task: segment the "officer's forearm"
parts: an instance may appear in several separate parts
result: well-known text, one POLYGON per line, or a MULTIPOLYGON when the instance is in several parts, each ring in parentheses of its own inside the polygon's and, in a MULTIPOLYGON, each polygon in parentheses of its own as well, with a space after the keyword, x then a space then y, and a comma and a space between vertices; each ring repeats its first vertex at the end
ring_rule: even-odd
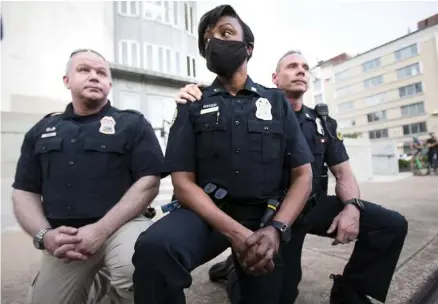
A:
POLYGON ((332 167, 330 169, 336 179, 336 183, 335 190, 336 196, 343 202, 349 201, 354 198, 360 198, 360 191, 356 180, 353 173, 350 165, 348 161, 342 163, 332 167))
POLYGON ((21 226, 27 233, 33 237, 42 229, 51 227, 44 215, 41 198, 39 194, 29 192, 21 190, 13 190, 12 196, 13 204, 13 210, 18 222, 21 226))
POLYGON ((279 221, 288 225, 292 225, 301 212, 304 207, 307 200, 312 190, 312 172, 310 164, 307 164, 293 169, 291 173, 291 184, 289 189, 283 201, 279 210, 274 218, 275 221, 279 221))
POLYGON ((97 222, 97 224, 108 237, 124 224, 132 219, 141 215, 146 211, 146 209, 157 195, 159 191, 160 182, 160 178, 156 176, 144 176, 131 186, 131 187, 120 200, 102 219, 97 222))
POLYGON ((239 223, 217 207, 215 203, 211 199, 192 179, 187 176, 191 173, 183 172, 177 172, 172 174, 172 180, 176 197, 184 207, 194 212, 198 215, 217 231, 229 238, 232 238, 240 233, 245 227, 239 223))

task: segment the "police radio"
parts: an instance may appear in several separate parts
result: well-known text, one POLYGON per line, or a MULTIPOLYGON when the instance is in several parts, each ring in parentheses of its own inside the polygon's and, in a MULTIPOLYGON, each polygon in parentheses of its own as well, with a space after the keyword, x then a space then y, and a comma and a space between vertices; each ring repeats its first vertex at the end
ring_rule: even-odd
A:
POLYGON ((322 120, 324 128, 325 128, 329 135, 333 140, 334 136, 330 133, 330 129, 328 127, 327 122, 327 118, 329 114, 329 110, 327 104, 323 103, 320 103, 316 105, 314 109, 318 117, 322 120))
POLYGON ((260 227, 261 228, 265 227, 274 217, 276 213, 278 206, 279 208, 280 202, 276 199, 269 199, 267 203, 267 208, 261 220, 260 227))

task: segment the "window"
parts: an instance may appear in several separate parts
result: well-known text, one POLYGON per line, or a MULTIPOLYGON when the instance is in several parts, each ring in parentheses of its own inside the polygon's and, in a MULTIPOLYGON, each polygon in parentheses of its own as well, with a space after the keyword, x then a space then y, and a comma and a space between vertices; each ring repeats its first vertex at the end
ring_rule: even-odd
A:
POLYGON ((118 63, 124 65, 131 67, 140 68, 140 45, 137 41, 127 40, 120 40, 119 42, 118 53, 118 63))
POLYGON ((350 102, 345 102, 338 105, 338 108, 339 112, 344 112, 354 109, 354 104, 351 100, 350 102))
POLYGON ((369 131, 369 137, 370 139, 374 139, 387 138, 388 136, 388 129, 381 129, 377 130, 369 131))
POLYGON ((323 95, 321 94, 316 94, 318 95, 314 95, 314 100, 315 104, 323 103, 323 95))
POLYGON ((180 23, 180 2, 178 1, 170 1, 168 2, 172 4, 172 6, 170 10, 170 14, 174 13, 173 14, 172 24, 177 27, 179 27, 180 23))
POLYGON ((196 76, 196 67, 195 58, 188 56, 186 56, 186 62, 187 72, 187 76, 195 78, 196 76))
POLYGON ((423 92, 422 83, 420 82, 418 83, 417 83, 398 88, 400 98, 402 98, 415 95, 420 93, 423 92))
POLYGON ((193 30, 194 23, 193 8, 190 4, 186 3, 184 3, 184 7, 185 23, 185 30, 188 32, 193 34, 194 33, 193 30))
POLYGON ((409 135, 414 134, 423 133, 427 132, 427 129, 426 122, 418 122, 420 123, 415 123, 407 125, 403 125, 403 134, 405 135, 409 135))
POLYGON ((123 16, 134 17, 136 17, 140 15, 140 1, 117 1, 118 9, 119 14, 123 16))
POLYGON ((351 119, 346 119, 348 120, 338 120, 338 127, 341 129, 348 128, 352 127, 356 125, 355 120, 351 119))
POLYGON ((171 62, 172 60, 171 50, 168 47, 152 45, 144 42, 144 68, 152 70, 163 73, 172 73, 173 71, 171 62))
POLYGON ((375 58, 377 59, 370 60, 362 64, 363 72, 366 72, 370 70, 378 67, 379 65, 380 67, 380 58, 375 58))
POLYGON ((340 97, 346 95, 347 95, 352 92, 354 88, 353 85, 348 85, 350 86, 347 86, 340 88, 336 90, 336 97, 340 97))
POLYGON ((383 83, 383 77, 384 76, 380 75, 379 76, 371 78, 364 80, 364 87, 365 89, 369 89, 377 86, 383 83))
POLYGON ((397 78, 400 79, 404 78, 418 75, 420 72, 420 68, 419 63, 414 63, 416 64, 413 64, 397 70, 397 78))
POLYGON ((418 48, 416 44, 414 44, 398 50, 394 52, 395 58, 396 61, 403 60, 417 55, 418 53, 418 48))
POLYGON ((313 81, 313 87, 315 91, 321 91, 322 88, 321 81, 320 79, 317 79, 313 81))
POLYGON ((424 105, 423 101, 418 103, 416 103, 404 106, 401 107, 401 115, 402 117, 417 116, 425 114, 424 105))
POLYGON ((378 94, 367 97, 364 99, 366 106, 371 106, 383 103, 385 102, 385 93, 380 93, 382 94, 378 94))
POLYGON ((349 68, 348 70, 346 70, 339 72, 335 74, 335 82, 339 82, 349 77, 350 77, 351 71, 349 68))
POLYGON ((143 18, 151 20, 155 20, 157 21, 164 22, 165 18, 165 8, 162 1, 142 1, 143 3, 143 18))
POLYGON ((144 55, 143 61, 144 69, 153 70, 154 68, 153 64, 154 60, 153 61, 154 55, 154 46, 150 44, 146 43, 144 43, 143 53, 144 55))
POLYGON ((374 113, 367 114, 367 119, 369 123, 372 122, 381 121, 386 119, 386 111, 384 110, 385 111, 372 112, 374 113))
POLYGON ((181 76, 181 63, 180 54, 179 52, 175 52, 174 70, 175 74, 181 76))

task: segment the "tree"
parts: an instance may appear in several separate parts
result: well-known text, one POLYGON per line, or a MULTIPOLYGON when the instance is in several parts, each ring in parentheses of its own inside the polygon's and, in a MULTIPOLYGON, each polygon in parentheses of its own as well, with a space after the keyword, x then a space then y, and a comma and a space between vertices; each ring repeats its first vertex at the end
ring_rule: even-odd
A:
POLYGON ((359 138, 361 136, 361 132, 352 132, 354 133, 349 133, 343 134, 343 137, 346 138, 359 138))

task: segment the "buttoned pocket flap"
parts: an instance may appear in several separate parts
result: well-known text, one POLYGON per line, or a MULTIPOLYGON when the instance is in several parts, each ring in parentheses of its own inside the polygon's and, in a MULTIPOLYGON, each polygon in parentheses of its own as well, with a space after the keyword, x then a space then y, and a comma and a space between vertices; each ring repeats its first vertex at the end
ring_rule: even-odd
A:
POLYGON ((251 133, 276 134, 282 134, 282 127, 280 121, 265 121, 249 120, 248 123, 248 131, 251 133))
POLYGON ((48 139, 45 139, 37 141, 35 145, 35 153, 38 154, 46 153, 52 151, 57 151, 61 150, 62 144, 62 138, 52 138, 48 139))
POLYGON ((89 140, 85 140, 84 146, 84 150, 95 151, 106 153, 117 153, 122 154, 126 151, 124 143, 122 141, 114 140, 97 141, 89 140))
POLYGON ((224 124, 221 123, 211 122, 203 120, 199 120, 195 122, 194 127, 195 132, 210 132, 220 130, 224 130, 226 129, 224 125, 224 124))

